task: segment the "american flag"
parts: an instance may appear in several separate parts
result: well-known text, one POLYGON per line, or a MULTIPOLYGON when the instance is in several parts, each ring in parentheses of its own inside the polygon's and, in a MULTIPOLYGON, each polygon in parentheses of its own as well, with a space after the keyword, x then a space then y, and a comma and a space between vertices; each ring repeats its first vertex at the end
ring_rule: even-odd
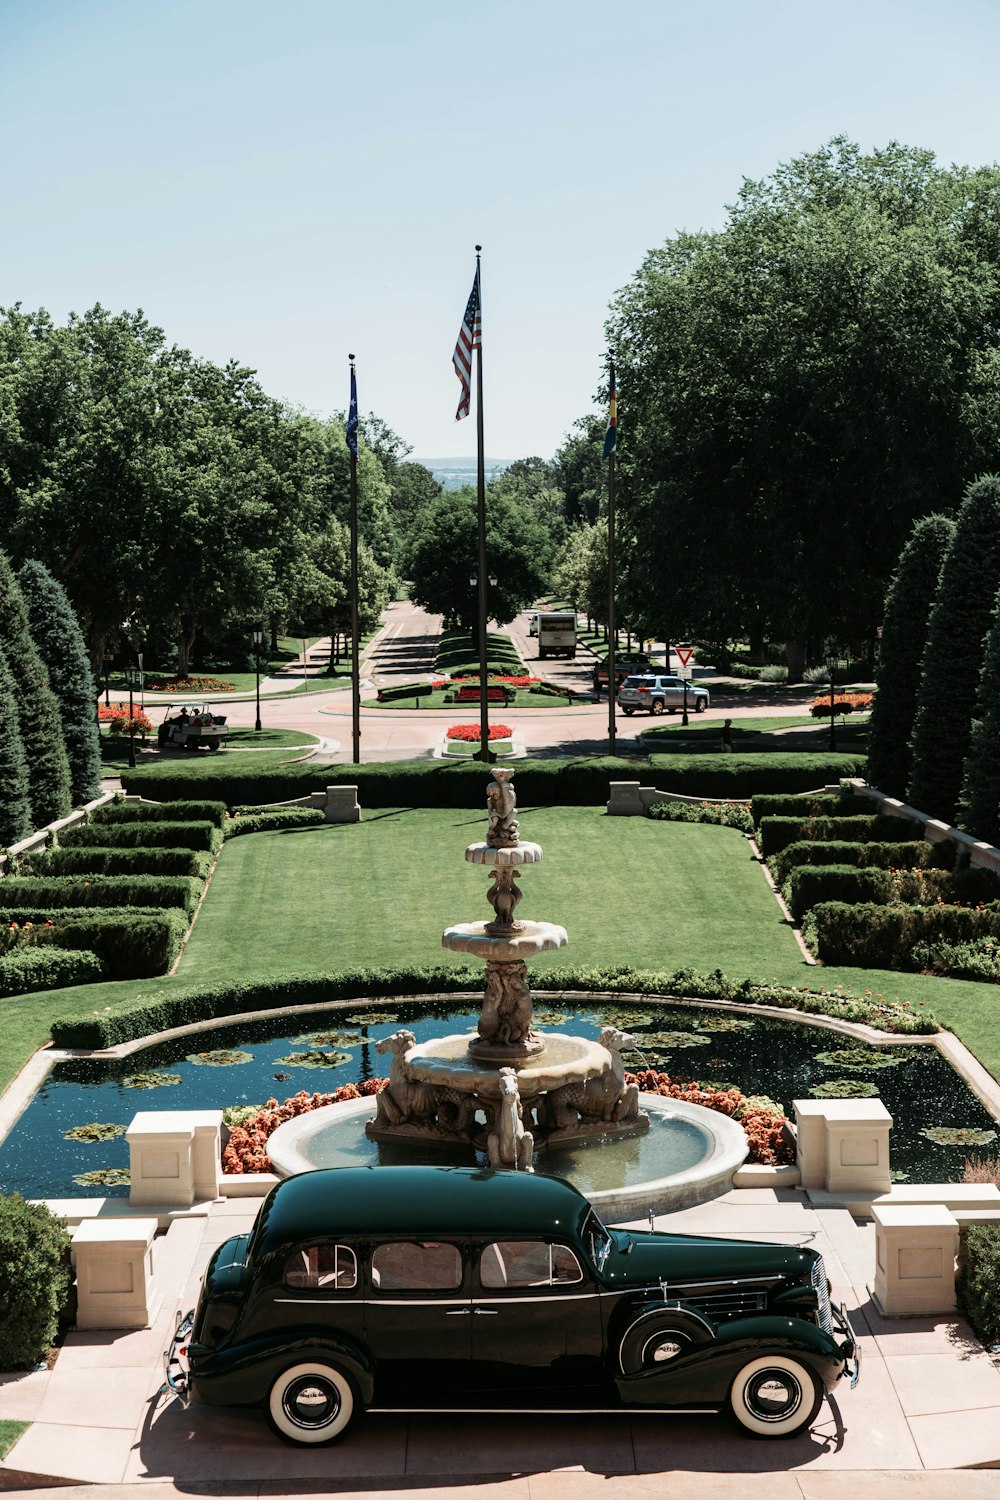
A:
POLYGON ((477 264, 473 285, 464 314, 453 357, 453 366, 462 386, 462 392, 456 415, 456 421, 469 415, 470 408, 472 373, 472 352, 481 347, 481 310, 479 268, 477 264))

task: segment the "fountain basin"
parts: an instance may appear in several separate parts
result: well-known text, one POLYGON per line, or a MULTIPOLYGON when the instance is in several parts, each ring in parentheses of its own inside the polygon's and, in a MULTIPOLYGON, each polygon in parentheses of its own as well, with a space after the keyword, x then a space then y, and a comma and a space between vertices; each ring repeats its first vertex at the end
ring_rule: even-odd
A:
POLYGON ((460 923, 447 928, 442 935, 442 946, 452 951, 465 952, 484 959, 498 961, 522 961, 538 953, 555 950, 567 946, 568 936, 565 928, 552 922, 519 920, 516 929, 505 935, 495 935, 488 930, 489 924, 484 921, 460 923))
MULTIPOLYGON (((523 1101, 530 1103, 540 1092, 547 1092, 569 1083, 600 1076, 612 1063, 607 1049, 594 1040, 555 1033, 544 1033, 544 1053, 524 1058, 502 1061, 517 1070, 518 1091, 523 1101)), ((498 1064, 485 1061, 470 1053, 468 1035, 455 1035, 418 1044, 408 1050, 405 1062, 407 1073, 414 1078, 430 1083, 454 1086, 465 1092, 498 1100, 500 1095, 498 1064)))
POLYGON ((516 846, 496 848, 483 841, 468 845, 465 852, 465 858, 467 862, 480 865, 501 868, 517 867, 540 862, 542 858, 542 849, 539 844, 527 841, 519 842, 516 846))
MULTIPOLYGON (((620 1222, 707 1202, 730 1189, 733 1175, 749 1153, 745 1131, 728 1117, 705 1108, 653 1094, 641 1094, 640 1105, 650 1118, 650 1129, 641 1135, 592 1137, 585 1142, 549 1148, 537 1160, 536 1171, 571 1181, 606 1219, 620 1222)), ((482 1153, 470 1145, 433 1143, 370 1141, 364 1127, 375 1115, 375 1100, 369 1097, 317 1109, 285 1123, 269 1137, 267 1151, 276 1172, 281 1178, 320 1168, 365 1165, 482 1165, 482 1153)))

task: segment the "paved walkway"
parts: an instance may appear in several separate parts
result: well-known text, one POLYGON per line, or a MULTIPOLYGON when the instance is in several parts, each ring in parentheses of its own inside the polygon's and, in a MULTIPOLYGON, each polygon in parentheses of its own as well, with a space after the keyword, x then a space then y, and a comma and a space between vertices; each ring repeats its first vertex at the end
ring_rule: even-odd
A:
POLYGON ((70 1334, 53 1370, 0 1379, 0 1416, 33 1422, 0 1469, 0 1485, 58 1481, 136 1486, 148 1497, 151 1484, 173 1483, 186 1490, 225 1483, 240 1493, 278 1494, 307 1487, 373 1493, 472 1487, 496 1500, 589 1500, 590 1495, 767 1495, 769 1500, 844 1495, 862 1470, 872 1476, 871 1495, 1000 1495, 1000 1488, 962 1488, 941 1470, 1000 1466, 1000 1371, 958 1320, 881 1320, 866 1291, 873 1273, 873 1232, 841 1209, 815 1209, 799 1190, 739 1190, 707 1205, 660 1218, 659 1228, 808 1245, 823 1251, 837 1300, 845 1301, 864 1353, 861 1383, 824 1403, 810 1433, 788 1441, 753 1441, 720 1417, 371 1416, 340 1446, 312 1451, 288 1447, 272 1435, 259 1410, 205 1408, 160 1397, 161 1352, 172 1328, 174 1307, 193 1305, 199 1277, 214 1246, 250 1226, 257 1200, 225 1199, 202 1220, 177 1220, 157 1243, 157 1268, 166 1306, 153 1330, 70 1334), (915 1492, 904 1485, 917 1475, 937 1475, 936 1484, 915 1492))

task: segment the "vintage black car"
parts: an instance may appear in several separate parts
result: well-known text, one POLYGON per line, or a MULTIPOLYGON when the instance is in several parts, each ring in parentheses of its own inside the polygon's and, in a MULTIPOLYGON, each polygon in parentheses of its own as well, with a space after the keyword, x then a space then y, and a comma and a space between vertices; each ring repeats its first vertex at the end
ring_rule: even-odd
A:
POLYGON ((858 1353, 842 1310, 832 1310, 822 1257, 811 1249, 606 1227, 576 1188, 548 1176, 459 1168, 383 1167, 319 1170, 288 1178, 270 1191, 250 1232, 222 1243, 209 1264, 197 1309, 181 1322, 166 1357, 169 1388, 212 1405, 262 1403, 276 1432, 294 1443, 319 1444, 341 1438, 362 1410, 728 1411, 753 1436, 790 1436, 810 1424, 823 1397, 845 1373, 857 1381, 858 1353))

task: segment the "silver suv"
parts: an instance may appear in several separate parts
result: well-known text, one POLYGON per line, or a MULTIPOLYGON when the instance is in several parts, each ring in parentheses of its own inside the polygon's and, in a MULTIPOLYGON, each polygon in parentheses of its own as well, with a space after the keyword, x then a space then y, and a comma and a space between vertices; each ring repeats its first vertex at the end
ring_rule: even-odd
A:
MULTIPOLYGON (((685 683, 676 676, 649 674, 628 676, 618 690, 617 701, 626 716, 630 716, 638 709, 645 709, 657 716, 665 712, 671 713, 683 708, 685 683)), ((710 698, 708 689, 687 682, 687 702, 689 710, 701 713, 709 706, 710 698)))

